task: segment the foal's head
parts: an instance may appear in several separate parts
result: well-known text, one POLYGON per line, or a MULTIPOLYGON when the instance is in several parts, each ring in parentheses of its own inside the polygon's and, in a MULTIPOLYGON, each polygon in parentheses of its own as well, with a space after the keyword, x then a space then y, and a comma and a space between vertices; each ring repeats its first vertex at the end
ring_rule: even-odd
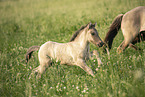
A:
POLYGON ((97 30, 95 29, 96 23, 94 24, 90 23, 86 26, 85 31, 86 29, 86 34, 88 41, 100 47, 102 47, 104 43, 99 36, 97 30))

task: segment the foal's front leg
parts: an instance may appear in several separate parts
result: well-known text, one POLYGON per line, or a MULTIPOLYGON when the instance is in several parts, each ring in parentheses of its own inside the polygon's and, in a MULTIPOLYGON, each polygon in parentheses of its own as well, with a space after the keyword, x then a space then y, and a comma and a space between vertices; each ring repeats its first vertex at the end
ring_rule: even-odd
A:
POLYGON ((97 59, 99 67, 102 63, 101 60, 99 56, 99 54, 97 50, 93 50, 92 54, 91 52, 90 54, 90 58, 91 60, 94 55, 95 55, 97 59))
POLYGON ((84 60, 82 59, 78 59, 76 65, 80 67, 89 74, 93 76, 94 78, 94 75, 92 69, 88 67, 84 60))

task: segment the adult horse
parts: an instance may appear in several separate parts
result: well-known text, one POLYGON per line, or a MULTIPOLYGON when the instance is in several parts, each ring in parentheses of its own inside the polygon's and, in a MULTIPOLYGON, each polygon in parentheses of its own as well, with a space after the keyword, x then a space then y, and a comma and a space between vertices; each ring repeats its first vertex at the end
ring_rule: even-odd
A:
POLYGON ((99 36, 97 30, 95 29, 95 25, 97 24, 92 24, 90 23, 85 26, 83 26, 77 31, 76 32, 71 39, 70 42, 66 43, 60 43, 49 41, 45 43, 41 46, 34 46, 30 47, 26 55, 26 59, 27 61, 30 59, 32 52, 39 49, 38 56, 40 64, 40 65, 32 71, 37 72, 41 78, 41 74, 45 71, 47 67, 51 65, 52 61, 55 59, 56 61, 60 61, 60 64, 74 65, 78 66, 88 73, 89 74, 93 76, 94 76, 92 69, 87 66, 85 62, 86 59, 87 61, 93 54, 97 57, 98 61, 98 64, 101 64, 101 60, 100 59, 97 51, 93 51, 93 53, 92 55, 89 52, 89 44, 90 42, 100 47, 103 46, 104 43, 103 42, 99 36))
POLYGON ((145 39, 145 6, 139 6, 141 7, 137 7, 129 11, 123 15, 124 14, 119 14, 114 20, 110 27, 109 31, 108 31, 104 40, 104 42, 108 45, 109 49, 111 49, 113 41, 113 40, 117 34, 119 29, 120 29, 120 26, 124 37, 124 40, 117 49, 117 50, 119 53, 123 51, 129 46, 135 49, 136 50, 140 49, 133 44, 136 44, 137 42, 144 41, 145 39))

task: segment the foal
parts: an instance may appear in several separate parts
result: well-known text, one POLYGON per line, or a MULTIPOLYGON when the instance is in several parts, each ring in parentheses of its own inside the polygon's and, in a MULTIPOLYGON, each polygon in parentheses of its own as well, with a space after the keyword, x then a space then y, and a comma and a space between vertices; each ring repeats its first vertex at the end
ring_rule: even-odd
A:
POLYGON ((41 76, 41 74, 45 71, 47 67, 51 65, 53 59, 57 60, 55 61, 60 61, 60 64, 74 65, 78 66, 88 73, 94 77, 94 75, 92 69, 88 67, 86 63, 85 64, 85 60, 87 60, 94 54, 97 58, 98 59, 98 63, 99 65, 101 64, 101 60, 100 59, 97 51, 93 51, 93 53, 92 55, 89 52, 89 44, 90 42, 100 47, 103 46, 104 43, 103 42, 99 36, 97 31, 95 28, 95 24, 90 23, 85 26, 82 26, 73 36, 70 42, 66 43, 60 43, 49 41, 45 43, 39 48, 39 46, 34 46, 30 47, 26 55, 26 59, 28 62, 28 60, 31 56, 32 52, 39 49, 38 56, 40 64, 38 67, 33 70, 36 74, 37 71, 40 78, 41 76))

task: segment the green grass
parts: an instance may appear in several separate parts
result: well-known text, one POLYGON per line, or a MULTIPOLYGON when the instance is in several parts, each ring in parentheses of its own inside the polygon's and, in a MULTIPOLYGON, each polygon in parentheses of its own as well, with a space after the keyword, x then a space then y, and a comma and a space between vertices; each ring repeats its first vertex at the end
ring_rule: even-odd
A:
POLYGON ((119 55, 115 52, 117 48, 123 40, 121 30, 115 39, 113 44, 113 48, 110 53, 110 60, 107 55, 103 53, 101 48, 98 48, 91 44, 91 50, 96 49, 100 52, 100 56, 104 65, 98 67, 97 61, 96 59, 87 61, 88 66, 92 68, 95 73, 95 77, 94 78, 89 75, 77 66, 71 66, 59 65, 59 63, 55 63, 43 74, 41 79, 36 79, 35 75, 29 80, 29 76, 33 68, 37 67, 39 63, 37 55, 38 52, 35 52, 33 57, 27 65, 25 62, 25 55, 29 47, 33 45, 40 45, 49 40, 59 42, 68 42, 71 37, 75 31, 81 27, 81 25, 85 25, 90 21, 94 23, 97 22, 97 29, 101 38, 104 39, 104 38, 111 23, 116 16, 121 13, 124 13, 134 8, 145 4, 145 0, 0 0, 0 97, 22 97, 33 96, 44 97, 55 96, 70 97, 68 96, 77 97, 81 96, 90 97, 144 97, 145 95, 144 91, 145 81, 144 77, 145 53, 145 46, 143 42, 136 45, 143 49, 143 52, 137 52, 133 49, 129 48, 123 53, 119 55), (95 72, 96 67, 98 70, 95 72))

